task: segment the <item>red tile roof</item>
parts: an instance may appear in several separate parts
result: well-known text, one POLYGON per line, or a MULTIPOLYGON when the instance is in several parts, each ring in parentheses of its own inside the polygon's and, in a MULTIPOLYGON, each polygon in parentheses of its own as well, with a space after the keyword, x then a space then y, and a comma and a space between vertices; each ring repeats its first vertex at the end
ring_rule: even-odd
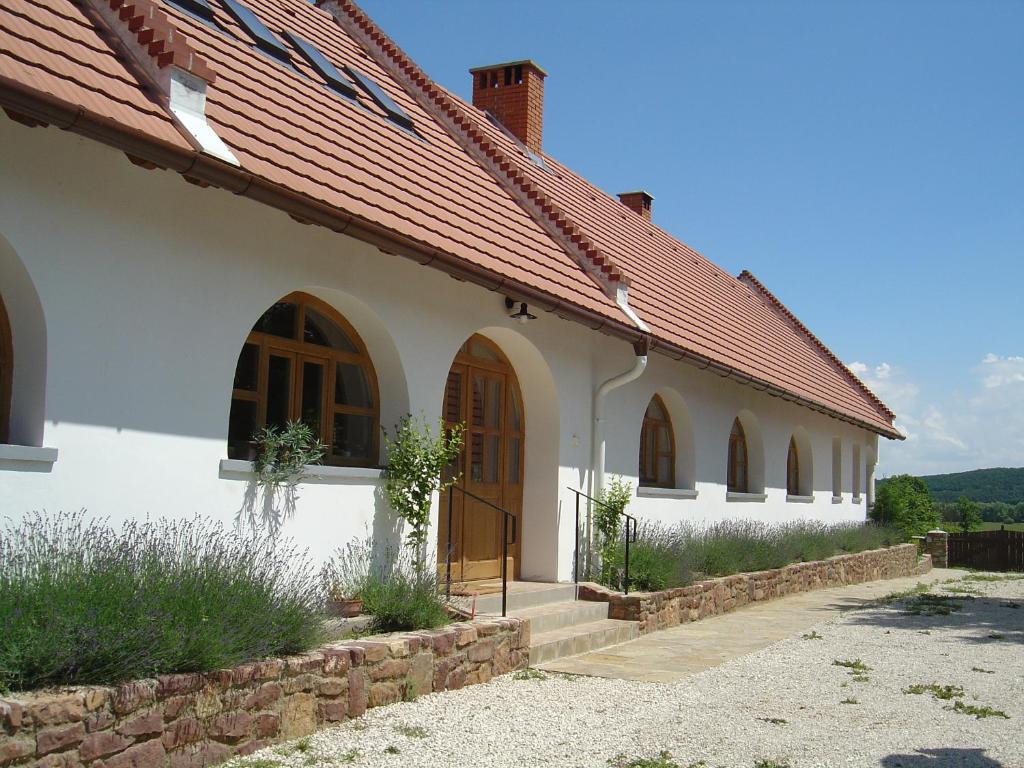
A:
POLYGON ((164 107, 149 94, 84 0, 6 0, 0 11, 0 105, 93 136, 135 155, 288 210, 297 217, 352 233, 500 290, 519 294, 548 309, 630 339, 642 336, 610 297, 617 282, 629 280, 630 305, 648 325, 656 348, 894 438, 891 413, 753 277, 745 285, 546 155, 550 172, 540 169, 484 115, 432 83, 356 6, 344 1, 338 10, 353 24, 338 24, 324 11, 301 0, 245 0, 273 31, 290 30, 312 43, 340 70, 345 64, 367 73, 412 118, 417 135, 399 128, 368 98, 356 104, 328 90, 303 58, 295 56, 291 68, 255 50, 233 18, 216 7, 216 18, 228 35, 166 4, 161 7, 175 34, 187 38, 189 50, 208 64, 215 81, 207 88, 207 118, 239 160, 240 170, 198 155, 178 131, 164 107))

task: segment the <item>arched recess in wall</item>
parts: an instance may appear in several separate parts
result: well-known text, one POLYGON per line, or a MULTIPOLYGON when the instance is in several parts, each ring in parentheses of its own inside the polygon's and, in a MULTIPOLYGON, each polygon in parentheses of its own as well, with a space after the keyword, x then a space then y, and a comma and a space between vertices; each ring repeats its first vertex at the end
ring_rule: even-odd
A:
MULTIPOLYGON (((558 576, 559 540, 559 522, 564 517, 559 514, 560 420, 560 404, 553 374, 542 354, 530 340, 513 328, 488 326, 478 329, 475 334, 481 336, 508 362, 522 398, 523 438, 525 449, 522 454, 521 521, 518 532, 519 559, 515 566, 520 579, 556 580, 558 576)), ((452 360, 458 362, 460 350, 452 350, 452 360)), ((442 543, 439 534, 439 551, 442 543)))
POLYGON ((234 373, 228 429, 228 458, 251 458, 250 436, 262 425, 301 419, 312 426, 329 449, 324 463, 345 466, 377 466, 380 462, 380 424, 393 424, 408 411, 408 389, 396 347, 380 320, 364 303, 346 293, 330 289, 307 288, 282 297, 261 309, 241 347, 234 373))
POLYGON ((814 476, 813 455, 810 438, 807 430, 802 427, 797 427, 791 436, 789 454, 787 458, 787 495, 812 496, 814 487, 813 480, 814 476), (794 474, 792 463, 795 458, 796 464, 796 470, 794 474))
POLYGON ((42 446, 44 434, 47 357, 47 340, 46 325, 42 305, 34 284, 25 266, 9 242, 0 234, 0 293, 8 326, 5 341, 0 343, 8 348, 0 352, 8 359, 0 364, 10 370, 0 374, 0 390, 7 388, 8 392, 0 391, 6 402, 7 423, 6 436, 0 435, 0 442, 30 446, 42 446))
POLYGON ((874 505, 874 486, 877 457, 875 449, 869 446, 865 448, 865 482, 864 487, 866 496, 867 504, 869 508, 874 505))
POLYGON ((740 410, 731 425, 726 458, 727 466, 727 488, 731 491, 741 493, 763 494, 765 487, 765 463, 763 434, 758 418, 748 409, 740 410), (744 459, 741 473, 739 462, 744 459), (738 449, 742 443, 742 452, 738 449))
POLYGON ((688 408, 682 395, 674 389, 665 387, 658 390, 652 397, 647 407, 641 432, 640 469, 641 484, 691 490, 695 489, 695 446, 692 422, 688 408), (666 473, 664 468, 658 469, 656 465, 657 457, 648 455, 652 448, 656 455, 665 438, 665 430, 669 431, 667 437, 671 439, 672 454, 671 483, 649 481, 666 473), (651 416, 656 414, 659 409, 663 409, 667 422, 662 428, 651 416), (660 437, 650 434, 652 429, 659 429, 662 433, 660 437), (653 476, 650 470, 657 470, 653 476))

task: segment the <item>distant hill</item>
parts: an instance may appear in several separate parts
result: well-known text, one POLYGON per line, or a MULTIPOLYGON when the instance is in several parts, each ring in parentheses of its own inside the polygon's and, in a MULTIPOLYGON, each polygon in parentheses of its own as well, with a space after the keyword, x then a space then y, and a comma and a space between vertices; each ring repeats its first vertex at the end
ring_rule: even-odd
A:
MULTIPOLYGON (((976 502, 1002 502, 1013 504, 1024 501, 1024 468, 992 468, 920 477, 928 487, 934 500, 942 502, 951 502, 963 495, 976 502)), ((879 480, 878 485, 884 484, 885 480, 879 480)))

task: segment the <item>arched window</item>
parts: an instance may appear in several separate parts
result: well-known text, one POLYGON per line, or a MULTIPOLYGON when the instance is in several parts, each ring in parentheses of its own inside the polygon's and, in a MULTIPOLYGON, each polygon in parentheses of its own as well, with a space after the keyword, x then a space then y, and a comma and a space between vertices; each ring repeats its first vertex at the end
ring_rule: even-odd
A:
POLYGON ((7 443, 9 439, 13 376, 13 342, 11 328, 2 297, 0 297, 0 443, 7 443))
POLYGON ((729 438, 727 484, 728 491, 747 494, 749 485, 748 480, 748 454, 746 436, 740 421, 737 417, 734 421, 729 438))
POLYGON ((675 442, 671 421, 666 408, 660 396, 654 395, 649 404, 644 416, 641 434, 639 466, 639 485, 671 488, 675 487, 675 442))
POLYGON ((800 476, 799 453, 795 437, 793 436, 789 444, 787 463, 787 494, 791 496, 799 496, 801 491, 800 476))
POLYGON ((375 465, 378 457, 379 405, 375 372, 363 342, 350 324, 328 305, 304 293, 293 293, 274 304, 254 325, 239 356, 234 379, 228 438, 229 458, 252 459, 251 438, 262 425, 284 426, 287 421, 304 421, 313 428, 327 448, 326 463, 341 465, 375 465))

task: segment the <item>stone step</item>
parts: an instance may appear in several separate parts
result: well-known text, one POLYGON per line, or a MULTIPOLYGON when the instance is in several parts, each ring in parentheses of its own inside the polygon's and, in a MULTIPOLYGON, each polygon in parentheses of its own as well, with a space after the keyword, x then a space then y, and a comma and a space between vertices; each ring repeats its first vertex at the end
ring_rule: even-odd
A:
POLYGON ((567 601, 514 610, 509 612, 509 616, 530 619, 531 636, 568 627, 606 619, 608 612, 608 604, 600 602, 574 601, 567 601))
POLYGON ((534 666, 557 659, 589 652, 609 646, 627 642, 640 636, 638 623, 629 621, 604 619, 570 626, 535 634, 531 626, 530 666, 534 666))
MULTIPOLYGON (((507 609, 509 613, 521 610, 554 603, 562 603, 575 600, 575 585, 571 583, 509 582, 507 609)), ((501 610, 500 584, 498 592, 479 595, 476 600, 476 613, 500 614, 501 610)), ((464 598, 468 603, 472 598, 464 598)))

